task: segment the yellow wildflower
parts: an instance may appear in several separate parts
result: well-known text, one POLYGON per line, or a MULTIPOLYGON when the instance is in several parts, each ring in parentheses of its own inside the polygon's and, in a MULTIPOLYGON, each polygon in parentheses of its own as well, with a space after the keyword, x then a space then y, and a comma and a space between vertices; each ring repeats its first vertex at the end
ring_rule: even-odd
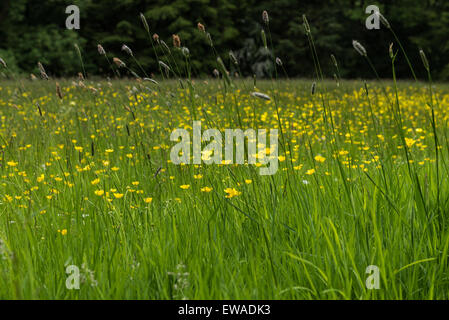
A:
POLYGON ((234 188, 226 188, 224 191, 227 193, 226 198, 231 198, 235 196, 238 196, 242 193, 240 192, 234 188))
POLYGON ((310 169, 306 171, 307 176, 308 175, 311 175, 315 173, 317 171, 314 169, 310 169))
POLYGON ((13 167, 17 166, 18 162, 10 161, 8 161, 7 164, 8 166, 13 167))

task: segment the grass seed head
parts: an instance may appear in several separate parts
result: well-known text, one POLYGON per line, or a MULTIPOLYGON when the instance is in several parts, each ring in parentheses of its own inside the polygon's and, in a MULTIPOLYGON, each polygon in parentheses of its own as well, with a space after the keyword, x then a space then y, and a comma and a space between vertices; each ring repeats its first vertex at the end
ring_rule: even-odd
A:
POLYGON ((106 53, 104 49, 101 44, 98 44, 97 47, 98 51, 100 55, 106 55, 106 53))
POLYGON ((230 51, 229 54, 229 56, 233 64, 238 65, 238 61, 236 57, 232 51, 230 51))
POLYGON ((168 46, 165 41, 161 40, 160 43, 165 50, 167 50, 168 53, 172 52, 171 51, 169 47, 168 46))
POLYGON ((179 36, 175 34, 172 35, 173 42, 173 46, 177 48, 180 48, 181 46, 181 41, 179 36))
POLYGON ((309 35, 311 31, 310 28, 310 26, 307 19, 305 14, 303 14, 303 23, 306 35, 309 35))
POLYGON ((358 41, 354 40, 353 40, 352 44, 353 44, 354 49, 362 56, 366 57, 367 56, 367 52, 366 50, 358 41))
POLYGON ((276 57, 275 61, 278 66, 282 66, 283 64, 282 60, 278 57, 276 57))
POLYGON ((391 29, 391 26, 387 19, 379 12, 374 13, 376 14, 381 22, 386 28, 391 29))
POLYGON ((155 80, 151 78, 146 78, 148 77, 144 78, 143 77, 143 81, 148 81, 153 83, 157 85, 159 85, 159 83, 155 80))
POLYGON ((49 79, 48 75, 47 75, 45 70, 43 66, 39 61, 38 64, 38 68, 40 72, 42 79, 49 80, 49 79))
POLYGON ((43 116, 41 108, 38 102, 36 102, 36 104, 38 108, 39 113, 41 117, 43 116))
POLYGON ((266 100, 271 100, 271 98, 267 95, 263 93, 257 92, 252 92, 251 95, 258 98, 266 100))
POLYGON ((145 29, 149 34, 149 30, 150 32, 149 26, 145 17, 142 12, 141 14, 140 12, 140 18, 145 29))
POLYGON ((265 9, 262 14, 262 18, 263 22, 267 25, 269 24, 269 16, 267 11, 265 9))
POLYGON ((213 43, 210 33, 207 33, 206 35, 209 42, 209 44, 212 48, 213 47, 213 43))
POLYGON ((56 92, 59 98, 62 99, 63 99, 63 98, 60 86, 58 82, 56 82, 56 92))
POLYGON ((43 73, 45 73, 45 70, 43 66, 39 61, 38 64, 37 63, 40 72, 43 73))
POLYGON ((182 50, 183 55, 187 58, 190 56, 190 52, 188 48, 186 47, 182 47, 181 52, 182 50))
POLYGON ((159 61, 160 66, 167 70, 168 71, 170 71, 170 67, 162 61, 159 61))
POLYGON ((119 68, 122 67, 126 67, 126 64, 118 58, 116 56, 115 58, 114 56, 113 61, 119 68))
POLYGON ((123 43, 121 50, 124 51, 131 56, 133 56, 133 52, 132 51, 129 47, 124 44, 123 43))
POLYGON ((197 26, 199 31, 205 33, 205 29, 204 25, 199 22, 198 22, 197 26))
POLYGON ((391 43, 389 47, 389 55, 392 60, 394 57, 393 47, 393 43, 391 43))
POLYGON ((419 52, 424 66, 427 71, 430 71, 430 68, 429 63, 425 54, 423 50, 421 49, 419 52))

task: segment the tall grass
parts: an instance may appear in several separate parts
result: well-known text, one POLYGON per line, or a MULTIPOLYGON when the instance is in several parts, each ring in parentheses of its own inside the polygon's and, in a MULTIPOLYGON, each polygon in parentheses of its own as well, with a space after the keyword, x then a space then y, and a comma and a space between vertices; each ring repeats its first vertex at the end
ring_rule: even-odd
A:
POLYGON ((49 81, 25 81, 21 95, 15 94, 17 82, 3 81, 0 88, 0 298, 37 299, 102 299, 106 298, 145 299, 448 299, 449 285, 447 279, 449 244, 447 213, 449 209, 448 148, 449 86, 432 82, 430 64, 422 53, 429 83, 399 81, 396 77, 397 54, 391 48, 392 81, 383 81, 365 50, 355 45, 379 80, 372 83, 341 80, 337 59, 332 55, 338 84, 329 80, 319 58, 313 26, 303 15, 305 31, 315 69, 314 80, 281 80, 278 75, 274 44, 270 35, 268 13, 263 14, 265 45, 272 55, 274 72, 269 80, 258 80, 250 92, 243 80, 228 75, 228 67, 210 43, 223 79, 195 81, 189 59, 195 48, 186 50, 175 42, 173 49, 161 40, 156 43, 164 53, 167 64, 161 62, 146 19, 140 18, 153 46, 162 80, 149 90, 146 82, 117 57, 112 62, 134 75, 135 79, 93 81, 87 78, 83 67, 84 81, 79 83, 43 77, 49 81), (278 172, 271 176, 261 176, 256 165, 174 165, 170 160, 170 134, 174 128, 191 128, 193 120, 201 120, 203 128, 281 129, 278 172), (80 290, 66 289, 66 266, 76 265, 82 274, 80 290), (379 267, 381 281, 379 290, 366 287, 367 266, 379 267), (167 79, 170 72, 176 79, 167 79))

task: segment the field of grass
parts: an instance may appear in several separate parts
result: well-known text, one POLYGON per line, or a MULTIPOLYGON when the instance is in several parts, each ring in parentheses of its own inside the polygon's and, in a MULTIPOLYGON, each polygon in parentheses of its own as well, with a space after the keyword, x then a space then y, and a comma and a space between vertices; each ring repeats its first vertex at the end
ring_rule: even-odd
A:
POLYGON ((449 295, 448 255, 449 251, 449 215, 448 146, 449 86, 436 83, 430 92, 428 84, 411 82, 393 83, 350 81, 318 83, 312 96, 312 80, 268 81, 237 80, 233 89, 216 80, 195 80, 191 86, 168 82, 87 80, 83 82, 59 81, 61 100, 56 91, 54 81, 0 82, 0 298, 5 299, 331 299, 447 299, 449 295), (203 128, 279 129, 279 169, 275 175, 261 176, 256 165, 176 165, 170 162, 170 133, 177 128, 191 129, 193 119, 202 121, 203 128), (66 289, 66 268, 71 265, 79 266, 81 281, 79 291, 66 289), (379 267, 379 289, 366 288, 367 268, 370 264, 379 267), (271 101, 249 95, 255 91, 267 94, 271 101))

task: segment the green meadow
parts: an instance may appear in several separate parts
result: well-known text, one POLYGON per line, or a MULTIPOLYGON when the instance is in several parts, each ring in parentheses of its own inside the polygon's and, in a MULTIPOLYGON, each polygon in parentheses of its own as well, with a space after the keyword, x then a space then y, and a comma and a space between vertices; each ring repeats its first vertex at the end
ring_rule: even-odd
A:
POLYGON ((0 298, 7 299, 447 299, 449 294, 448 254, 449 166, 449 85, 422 82, 370 81, 345 81, 279 80, 225 79, 163 81, 87 79, 79 80, 0 81, 0 298), (204 129, 215 128, 222 132, 230 128, 279 130, 278 169, 274 175, 260 175, 261 164, 174 164, 170 159, 170 150, 177 143, 170 140, 170 133, 179 127, 191 131, 193 120, 200 120, 204 129), (253 95, 254 91, 266 94, 268 100, 253 95))

